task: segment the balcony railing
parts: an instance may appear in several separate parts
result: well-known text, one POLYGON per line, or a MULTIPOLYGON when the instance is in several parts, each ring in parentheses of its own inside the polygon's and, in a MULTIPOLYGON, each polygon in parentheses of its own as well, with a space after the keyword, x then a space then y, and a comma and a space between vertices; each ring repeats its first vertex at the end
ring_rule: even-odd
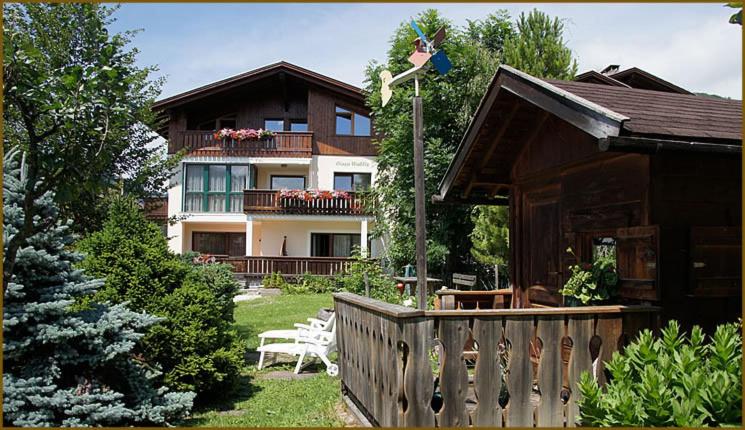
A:
POLYGON ((308 273, 315 275, 330 276, 342 274, 347 270, 349 266, 354 260, 353 258, 339 257, 301 257, 279 256, 255 256, 235 257, 219 256, 215 261, 229 264, 233 266, 235 272, 241 274, 249 276, 265 276, 274 273, 278 273, 285 276, 293 276, 302 275, 308 273))
POLYGON ((279 190, 244 190, 244 212, 248 214, 252 213, 316 215, 366 215, 370 213, 367 194, 349 192, 349 198, 338 197, 327 199, 318 198, 309 200, 293 197, 282 197, 279 190))
POLYGON ((313 136, 313 132, 277 132, 273 138, 262 140, 249 140, 239 141, 231 139, 214 139, 214 131, 202 131, 189 130, 176 133, 174 145, 176 150, 184 148, 192 155, 223 155, 228 152, 232 155, 247 156, 280 157, 289 157, 306 158, 311 156, 313 136))

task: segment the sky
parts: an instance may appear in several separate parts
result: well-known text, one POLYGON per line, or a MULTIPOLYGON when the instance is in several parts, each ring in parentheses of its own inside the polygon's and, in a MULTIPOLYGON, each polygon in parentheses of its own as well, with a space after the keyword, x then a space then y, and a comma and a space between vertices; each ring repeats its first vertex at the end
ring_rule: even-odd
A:
POLYGON ((499 9, 506 9, 514 19, 522 12, 535 8, 565 20, 565 38, 579 64, 578 71, 599 70, 610 64, 619 64, 621 68, 638 67, 691 91, 712 93, 737 99, 742 99, 742 39, 740 26, 727 23, 733 10, 716 3, 700 4, 623 4, 535 3, 527 4, 379 3, 311 4, 305 3, 187 4, 171 3, 126 3, 114 14, 118 20, 110 28, 115 31, 142 29, 132 44, 140 50, 139 65, 158 65, 156 76, 166 77, 162 97, 166 97, 240 73, 283 60, 357 86, 363 86, 365 66, 372 60, 385 61, 390 39, 396 27, 426 8, 435 8, 459 27, 499 9))

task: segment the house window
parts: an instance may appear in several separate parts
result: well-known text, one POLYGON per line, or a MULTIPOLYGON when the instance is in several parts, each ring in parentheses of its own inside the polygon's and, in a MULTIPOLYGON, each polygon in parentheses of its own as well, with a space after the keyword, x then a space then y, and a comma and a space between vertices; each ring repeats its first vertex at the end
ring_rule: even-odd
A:
POLYGON ((245 256, 245 243, 246 237, 245 233, 229 233, 207 232, 192 232, 192 250, 201 254, 237 256, 245 256))
POLYGON ((185 169, 185 179, 184 212, 226 212, 241 213, 243 206, 243 191, 248 188, 249 180, 249 167, 244 165, 224 165, 186 164, 185 169))
POLYGON ((341 191, 361 191, 369 189, 371 184, 371 173, 334 173, 334 190, 341 191))
POLYGON ((294 189, 301 190, 305 189, 305 176, 291 176, 277 175, 279 176, 271 175, 271 189, 275 190, 284 189, 294 189))
POLYGON ((361 236, 359 234, 319 233, 311 233, 311 256, 320 257, 351 257, 354 249, 360 247, 361 236))
POLYGON ((237 122, 235 116, 231 116, 229 117, 223 117, 218 119, 217 122, 217 130, 225 128, 235 129, 237 124, 237 122))
POLYGON ((290 125, 290 131, 295 132, 307 132, 308 130, 308 125, 307 120, 303 119, 304 120, 291 120, 290 125))
POLYGON ((197 125, 197 130, 201 130, 208 131, 218 130, 224 128, 228 128, 235 129, 237 123, 235 115, 228 115, 221 117, 202 122, 197 125))
POLYGON ((336 135, 370 136, 371 129, 371 125, 369 117, 338 106, 335 107, 336 116, 336 135))
POLYGON ((275 132, 279 132, 284 131, 284 120, 280 119, 265 119, 264 124, 264 129, 266 130, 270 130, 275 132))

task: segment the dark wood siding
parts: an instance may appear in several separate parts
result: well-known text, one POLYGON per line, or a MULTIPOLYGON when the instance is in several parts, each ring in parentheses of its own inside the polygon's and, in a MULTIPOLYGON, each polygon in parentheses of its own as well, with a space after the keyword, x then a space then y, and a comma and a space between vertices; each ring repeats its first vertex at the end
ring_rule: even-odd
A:
POLYGON ((308 95, 309 127, 314 133, 315 139, 313 150, 313 154, 322 155, 376 155, 377 152, 371 137, 359 136, 336 136, 335 113, 336 105, 364 114, 368 114, 368 109, 362 104, 351 99, 335 95, 325 90, 311 88, 308 95))
POLYGON ((653 178, 651 190, 652 195, 651 220, 660 225, 661 247, 660 274, 662 282, 661 297, 665 304, 664 317, 684 320, 690 317, 691 312, 695 313, 697 322, 709 328, 719 321, 735 318, 741 314, 741 230, 741 163, 739 159, 731 159, 702 155, 685 155, 671 154, 664 157, 653 157, 651 166, 653 178))
POLYGON ((284 120, 284 131, 290 131, 290 122, 294 120, 306 120, 308 124, 308 131, 313 133, 313 142, 312 153, 316 155, 376 155, 377 151, 372 142, 372 137, 360 136, 337 136, 335 132, 335 109, 337 105, 361 114, 370 114, 362 100, 336 93, 328 89, 313 85, 294 77, 288 76, 283 77, 279 74, 264 78, 250 84, 207 96, 184 105, 173 108, 170 112, 169 135, 171 139, 168 152, 173 153, 179 150, 183 145, 179 139, 186 130, 197 130, 200 124, 228 115, 235 116, 237 128, 264 128, 264 120, 269 119, 284 120))

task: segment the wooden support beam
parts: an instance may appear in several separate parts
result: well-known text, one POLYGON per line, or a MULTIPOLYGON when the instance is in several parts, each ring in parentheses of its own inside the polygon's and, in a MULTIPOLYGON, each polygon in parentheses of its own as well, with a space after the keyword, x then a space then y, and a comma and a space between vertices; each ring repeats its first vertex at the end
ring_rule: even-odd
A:
POLYGON ((520 107, 520 103, 515 103, 514 105, 502 122, 494 139, 481 160, 477 168, 472 171, 471 178, 464 192, 464 196, 467 198, 469 196, 472 189, 475 184, 476 175, 484 168, 493 154, 502 137, 506 131, 514 116, 520 107))

